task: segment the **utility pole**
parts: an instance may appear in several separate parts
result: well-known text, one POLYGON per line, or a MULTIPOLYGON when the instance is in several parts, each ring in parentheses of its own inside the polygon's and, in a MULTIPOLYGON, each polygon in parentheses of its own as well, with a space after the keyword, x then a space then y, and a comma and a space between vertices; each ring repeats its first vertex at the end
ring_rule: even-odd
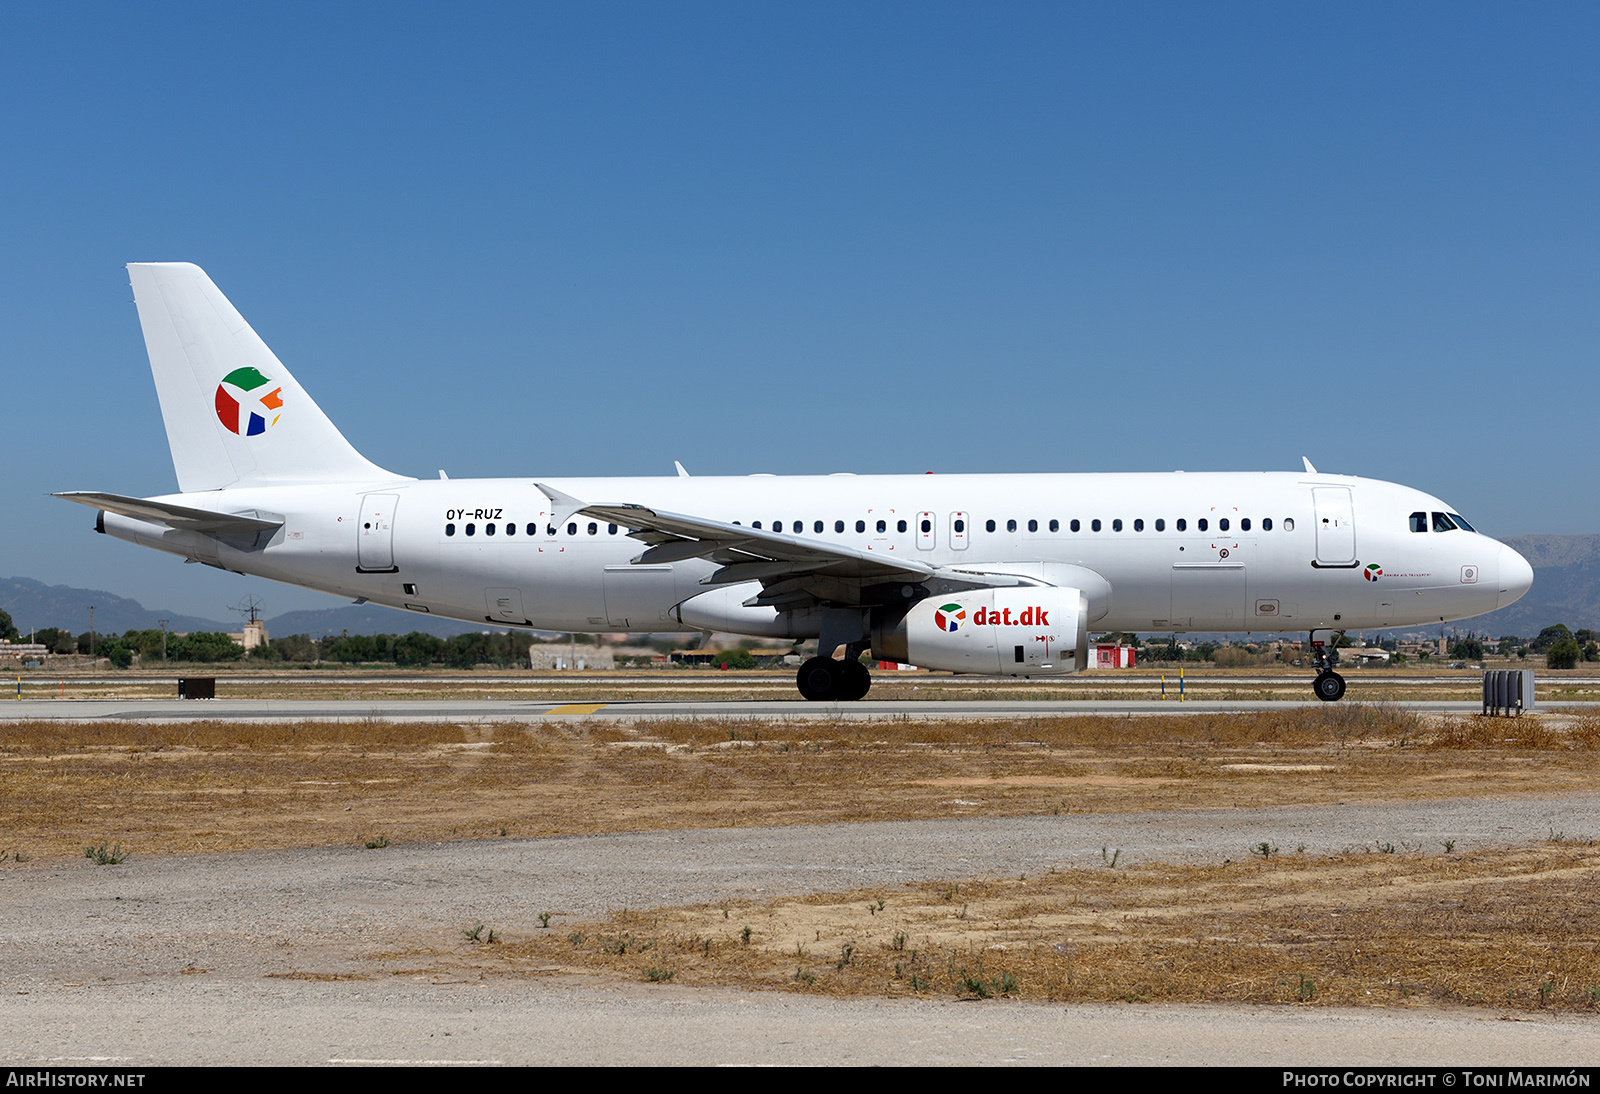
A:
POLYGON ((89 605, 90 629, 90 649, 91 663, 94 659, 95 655, 95 637, 94 618, 95 606, 89 605))
POLYGON ((162 631, 162 659, 164 663, 167 661, 167 626, 170 621, 164 618, 159 620, 162 631))

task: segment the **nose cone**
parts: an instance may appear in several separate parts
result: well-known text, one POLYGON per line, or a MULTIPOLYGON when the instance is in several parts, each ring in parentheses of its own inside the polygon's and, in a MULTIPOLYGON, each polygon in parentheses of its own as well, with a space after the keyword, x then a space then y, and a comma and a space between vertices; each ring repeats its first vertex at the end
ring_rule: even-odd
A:
POLYGON ((1522 597, 1532 586, 1534 574, 1531 565, 1517 552, 1502 544, 1500 548, 1500 587, 1498 607, 1505 607, 1522 597))

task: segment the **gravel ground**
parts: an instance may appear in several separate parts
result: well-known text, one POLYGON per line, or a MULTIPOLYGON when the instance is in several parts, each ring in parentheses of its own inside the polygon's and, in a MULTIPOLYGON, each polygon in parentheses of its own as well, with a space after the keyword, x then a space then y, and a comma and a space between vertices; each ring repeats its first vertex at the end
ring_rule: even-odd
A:
POLYGON ((1496 1011, 1357 1011, 1256 1007, 1068 1007, 1023 1003, 875 1002, 562 979, 436 983, 433 978, 326 981, 274 979, 286 973, 338 974, 386 950, 452 944, 472 919, 515 931, 532 930, 541 911, 584 918, 617 909, 1036 871, 1099 862, 1102 847, 1119 848, 1124 862, 1241 860, 1261 840, 1323 854, 1385 841, 1437 850, 1447 838, 1461 851, 1541 840, 1553 830, 1572 838, 1600 838, 1600 792, 1558 796, 1116 815, 1100 814, 674 832, 198 856, 134 857, 118 867, 23 863, 0 871, 0 1059, 15 1065, 102 1059, 130 1064, 457 1060, 515 1063, 1237 1063, 1584 1064, 1600 1057, 1600 1024, 1581 1018, 1501 1020, 1496 1011))

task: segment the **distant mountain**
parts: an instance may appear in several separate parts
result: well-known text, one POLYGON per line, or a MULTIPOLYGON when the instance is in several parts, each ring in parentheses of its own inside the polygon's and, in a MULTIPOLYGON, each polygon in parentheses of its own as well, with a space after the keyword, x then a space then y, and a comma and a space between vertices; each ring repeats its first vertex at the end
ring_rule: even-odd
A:
MULTIPOLYGON (((89 605, 95 605, 94 628, 100 634, 120 634, 129 630, 158 628, 166 618, 168 630, 179 634, 197 631, 233 633, 242 629, 242 618, 221 621, 144 608, 139 602, 104 591, 60 585, 50 586, 26 577, 0 578, 0 607, 10 614, 21 632, 59 626, 77 635, 89 630, 89 605)), ((465 623, 368 604, 318 610, 288 612, 265 620, 269 635, 307 634, 313 637, 342 633, 357 634, 407 633, 417 631, 443 637, 492 629, 486 624, 465 623)))
POLYGON ((1600 535, 1527 535, 1506 538, 1503 542, 1520 552, 1534 568, 1534 580, 1531 590, 1512 606, 1461 623, 1457 627, 1497 638, 1507 634, 1533 638, 1543 627, 1562 622, 1574 630, 1582 628, 1600 629, 1600 535))
POLYGON ((89 606, 94 605, 94 628, 100 634, 117 634, 133 629, 155 629, 164 618, 170 631, 183 633, 198 631, 229 632, 238 629, 239 623, 227 623, 161 610, 147 610, 137 601, 100 590, 83 589, 62 585, 49 586, 28 577, 0 578, 0 607, 9 613, 21 633, 57 626, 78 635, 90 629, 89 606))

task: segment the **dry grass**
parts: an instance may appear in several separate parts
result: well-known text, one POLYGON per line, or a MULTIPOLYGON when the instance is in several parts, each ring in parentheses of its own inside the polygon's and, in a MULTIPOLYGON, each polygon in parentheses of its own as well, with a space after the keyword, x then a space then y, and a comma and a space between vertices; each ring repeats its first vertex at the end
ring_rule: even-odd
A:
MULTIPOLYGON (((464 838, 516 837, 669 828, 1317 803, 1594 789, 1600 769, 1600 714, 1430 720, 1384 706, 1337 705, 1258 713, 985 720, 572 722, 534 727, 371 722, 276 724, 0 723, 0 860, 13 870, 81 856, 84 844, 113 839, 137 855, 464 838)), ((1110 865, 1011 879, 953 882, 623 914, 600 923, 496 924, 512 941, 492 946, 452 941, 361 960, 355 970, 295 973, 307 977, 578 973, 835 994, 1017 999, 1284 1002, 1312 1004, 1474 1004, 1591 1010, 1600 1002, 1600 926, 1592 896, 1600 876, 1600 850, 1554 840, 1540 847, 1453 854, 1442 848, 1360 849, 1321 859, 1285 849, 1218 866, 1110 865)))
POLYGON ((84 843, 113 839, 139 854, 418 840, 541 836, 633 830, 1188 808, 1244 801, 1293 804, 1590 788, 1600 760, 1600 717, 1448 720, 1435 724, 1393 708, 1341 705, 1262 713, 955 721, 913 719, 879 722, 584 721, 535 727, 373 722, 276 724, 0 723, 0 828, 11 851, 36 859, 79 856, 84 843))
POLYGON ((1600 1010, 1600 916, 1591 897, 1600 875, 1600 849, 1566 845, 1468 854, 1384 854, 1365 849, 1325 858, 1291 854, 1204 867, 1162 865, 1076 870, 1015 879, 925 885, 619 914, 606 921, 519 932, 514 941, 490 951, 436 951, 430 960, 441 970, 467 959, 478 971, 517 975, 579 972, 686 983, 854 996, 1000 998, 1055 1002, 1130 1001, 1393 1005, 1486 1004, 1522 1009, 1600 1010))

